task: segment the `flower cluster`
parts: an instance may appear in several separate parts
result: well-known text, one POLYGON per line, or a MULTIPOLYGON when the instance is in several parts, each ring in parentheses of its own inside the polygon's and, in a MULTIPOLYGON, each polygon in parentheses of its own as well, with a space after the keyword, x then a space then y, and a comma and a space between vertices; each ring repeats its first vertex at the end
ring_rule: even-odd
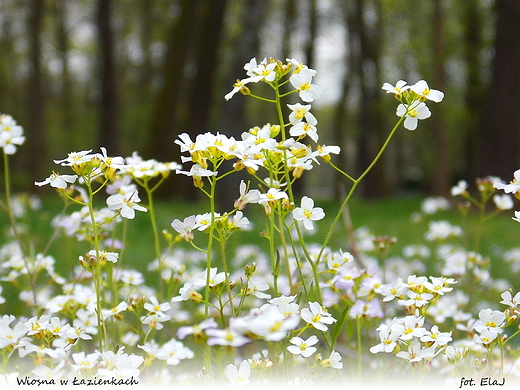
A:
MULTIPOLYGON (((30 304, 27 317, 4 316, 0 321, 0 365, 5 368, 12 357, 19 375, 32 375, 44 378, 143 378, 160 383, 193 381, 196 377, 209 383, 264 384, 282 380, 292 385, 340 378, 343 366, 356 366, 358 378, 363 372, 363 354, 373 338, 368 330, 385 320, 378 329, 380 342, 369 351, 393 353, 412 364, 430 367, 434 356, 444 353, 449 360, 461 361, 450 332, 441 332, 438 325, 427 325, 426 317, 445 320, 449 317, 475 334, 474 345, 493 346, 486 332, 497 332, 516 315, 518 297, 502 295, 510 307, 506 319, 500 321, 500 314, 482 312, 479 321, 441 310, 453 304, 460 313, 462 302, 446 301, 455 279, 463 274, 461 267, 446 268, 445 277, 410 276, 405 282, 395 275, 425 272, 424 260, 435 253, 424 245, 406 246, 402 257, 386 258, 397 242, 394 237, 375 237, 367 228, 354 231, 348 250, 329 248, 329 241, 355 188, 375 163, 402 122, 407 129, 416 129, 418 120, 431 116, 425 101, 441 102, 444 93, 429 88, 425 80, 409 86, 402 80, 394 87, 385 82, 383 89, 397 97, 399 119, 369 168, 357 179, 335 166, 331 156, 340 152, 340 147, 321 144, 318 123, 311 106, 323 91, 313 81, 317 72, 291 58, 281 62, 268 57, 259 62, 254 58, 245 65, 246 78, 237 81, 224 99, 228 100, 238 93, 274 104, 279 122, 254 126, 236 138, 219 133, 180 134, 174 142, 180 147, 183 165, 144 159, 135 152, 130 157, 110 156, 105 148, 75 152, 55 162, 63 173, 55 171, 37 186, 51 185, 67 204, 78 204, 80 209, 54 219, 53 226, 86 245, 69 281, 56 274, 51 255, 26 253, 24 241, 4 246, 0 252, 6 274, 2 279, 17 285, 20 276, 30 283, 18 298, 30 304), (319 230, 327 214, 309 195, 295 196, 295 180, 324 161, 354 184, 321 245, 307 243, 305 236, 319 230), (207 210, 171 221, 172 230, 160 230, 155 218, 153 193, 171 172, 190 177, 209 203, 207 210), (153 232, 155 258, 146 265, 147 271, 159 273, 157 282, 147 286, 148 275, 137 270, 121 268, 128 255, 125 229, 118 229, 119 222, 139 218, 139 212, 147 212, 153 232), (258 245, 240 245, 232 256, 227 245, 231 235, 254 227, 244 212, 251 205, 262 210, 265 224, 258 245), (235 200, 227 211, 217 210, 216 193, 222 178, 240 171, 251 179, 240 182, 235 200), (273 97, 256 96, 252 89, 257 82, 266 84, 273 97), (357 365, 341 361, 353 351, 357 365), (301 102, 281 103, 288 96, 299 97, 301 102), (19 363, 30 360, 37 366, 32 370, 19 363), (187 364, 195 366, 198 373, 186 371, 187 364), (405 308, 406 318, 393 314, 405 308), (37 272, 46 270, 45 279, 37 272)), ((463 235, 461 228, 442 221, 431 224, 425 238, 429 245, 446 243, 463 235)), ((479 281, 485 278, 486 260, 474 252, 466 251, 465 267, 479 281)), ((3 146, 7 155, 24 140, 14 121, 2 117, 3 130, 17 135, 3 146)), ((435 254, 446 259, 463 251, 454 245, 435 254)), ((494 197, 498 210, 508 209, 508 200, 494 197)), ((446 205, 431 202, 425 216, 446 205)), ((458 193, 465 196, 466 188, 460 183, 458 193)))
POLYGON ((10 115, 2 114, 0 116, 0 147, 3 148, 4 153, 8 155, 12 155, 16 153, 17 145, 22 145, 25 141, 25 136, 23 136, 23 128, 17 124, 17 122, 10 115))
MULTIPOLYGON (((493 187, 499 190, 503 190, 507 194, 511 194, 520 200, 520 169, 513 173, 513 179, 509 184, 504 183, 500 180, 493 181, 493 187)), ((506 210, 513 208, 513 204, 509 197, 506 197, 506 199, 502 198, 497 198, 497 200, 493 199, 497 205, 497 207, 506 210), (498 206, 502 204, 502 207, 498 206)), ((520 222, 520 211, 515 211, 514 214, 513 220, 520 222)))
POLYGON ((384 83, 382 88, 388 93, 392 93, 400 103, 396 112, 397 116, 404 117, 404 127, 409 130, 415 130, 418 124, 418 120, 422 120, 430 117, 431 113, 425 102, 428 100, 436 103, 442 101, 444 97, 444 93, 438 90, 430 89, 426 81, 422 79, 413 85, 407 85, 406 81, 399 80, 394 87, 388 83, 384 83))

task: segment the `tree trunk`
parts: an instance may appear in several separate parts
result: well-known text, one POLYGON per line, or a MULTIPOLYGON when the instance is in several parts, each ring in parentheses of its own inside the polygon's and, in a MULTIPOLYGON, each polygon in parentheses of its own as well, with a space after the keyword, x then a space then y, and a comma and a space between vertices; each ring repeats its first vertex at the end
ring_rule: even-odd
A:
POLYGON ((166 57, 162 66, 162 75, 163 81, 156 99, 148 132, 149 138, 142 154, 147 158, 154 158, 160 161, 181 161, 179 148, 174 145, 175 136, 182 132, 178 117, 178 110, 184 99, 181 93, 184 82, 184 70, 189 56, 193 47, 192 42, 194 29, 192 25, 196 19, 196 12, 199 3, 192 0, 181 0, 180 5, 181 13, 172 26, 169 36, 166 57))
MULTIPOLYGON (((230 90, 236 79, 241 79, 246 77, 243 67, 249 60, 257 55, 260 47, 260 38, 259 33, 263 24, 269 8, 269 1, 263 0, 245 0, 240 20, 242 21, 237 41, 232 43, 235 48, 233 52, 229 73, 225 87, 230 90)), ((219 121, 226 130, 226 135, 239 139, 242 132, 247 131, 248 125, 246 118, 246 109, 247 103, 251 98, 238 94, 228 101, 221 99, 221 117, 219 121)), ((232 202, 237 198, 239 185, 241 179, 246 181, 251 178, 243 172, 238 172, 222 179, 219 183, 221 187, 230 189, 230 191, 219 191, 217 194, 217 199, 220 209, 227 210, 232 202)), ((224 165, 228 169, 232 168, 232 161, 224 165)))
POLYGON ((462 23, 465 27, 464 32, 464 52, 465 66, 467 73, 467 78, 465 96, 465 106, 466 110, 465 121, 465 159, 466 165, 462 167, 462 177, 472 179, 476 177, 479 158, 477 141, 480 116, 480 111, 483 106, 485 87, 481 76, 482 72, 481 53, 484 46, 482 30, 482 16, 479 11, 477 2, 468 1, 464 3, 464 11, 462 23))
POLYGON ((99 49, 99 65, 101 98, 100 103, 99 134, 99 141, 100 145, 106 147, 109 154, 114 155, 118 154, 118 125, 117 121, 118 117, 118 101, 116 69, 114 47, 114 39, 111 24, 112 12, 113 4, 112 0, 98 0, 97 18, 99 49))
MULTIPOLYGON (((341 150, 340 154, 335 157, 335 164, 343 170, 348 173, 349 168, 348 164, 346 147, 347 145, 347 127, 346 123, 347 115, 347 100, 352 82, 351 68, 350 64, 354 64, 356 60, 356 56, 354 48, 354 35, 349 32, 352 23, 353 13, 346 3, 341 4, 344 20, 345 30, 345 47, 348 48, 345 57, 345 72, 341 88, 341 94, 339 99, 336 104, 334 112, 332 128, 332 134, 334 145, 340 146, 341 150)), ((344 193, 346 188, 353 184, 350 181, 346 182, 346 178, 338 172, 334 171, 335 195, 339 200, 344 193), (345 188, 340 187, 345 186, 345 188)))
POLYGON ((306 64, 309 68, 314 69, 315 55, 315 44, 318 31, 318 23, 317 0, 309 0, 310 9, 309 16, 309 35, 305 47, 305 58, 306 64))
POLYGON ((495 53, 492 68, 492 80, 486 96, 484 111, 481 123, 479 145, 479 169, 477 173, 481 177, 488 175, 498 176, 506 180, 511 180, 513 171, 519 168, 519 156, 520 112, 520 22, 520 2, 516 0, 501 0, 496 2, 497 12, 497 21, 494 47, 495 53))
MULTIPOLYGON (((359 138, 359 163, 360 173, 364 171, 373 160, 382 146, 385 138, 379 106, 380 95, 379 64, 381 32, 380 17, 376 12, 376 19, 370 27, 365 20, 365 12, 366 0, 356 0, 355 24, 352 26, 357 37, 359 48, 359 61, 352 65, 358 74, 361 93, 361 106, 358 118, 360 131, 359 138)), ((365 197, 375 198, 389 195, 390 190, 385 172, 385 165, 381 159, 364 179, 362 185, 362 192, 365 197)))
MULTIPOLYGON (((443 110, 436 107, 432 120, 432 131, 434 139, 435 150, 434 157, 434 164, 432 186, 432 193, 438 195, 448 195, 450 190, 452 177, 451 173, 452 169, 450 158, 449 142, 448 135, 443 116, 443 110)), ((434 88, 444 91, 446 84, 446 77, 444 68, 445 48, 444 35, 444 19, 441 0, 433 0, 433 80, 434 88)))
POLYGON ((44 8, 44 0, 33 0, 31 3, 31 8, 29 20, 29 52, 30 74, 28 80, 28 90, 27 100, 28 104, 27 113, 27 125, 25 129, 27 138, 27 152, 28 160, 25 164, 31 177, 38 178, 44 177, 42 170, 42 161, 45 161, 47 157, 46 153, 44 131, 44 96, 42 79, 41 48, 41 36, 44 8))
POLYGON ((69 39, 66 27, 67 9, 67 0, 60 0, 55 7, 55 17, 57 18, 56 29, 56 37, 58 54, 62 65, 61 73, 60 94, 59 98, 60 110, 58 111, 59 119, 58 133, 62 141, 59 146, 59 155, 75 150, 74 143, 74 138, 70 136, 71 131, 74 127, 76 110, 75 105, 74 96, 72 88, 72 81, 68 63, 69 39))

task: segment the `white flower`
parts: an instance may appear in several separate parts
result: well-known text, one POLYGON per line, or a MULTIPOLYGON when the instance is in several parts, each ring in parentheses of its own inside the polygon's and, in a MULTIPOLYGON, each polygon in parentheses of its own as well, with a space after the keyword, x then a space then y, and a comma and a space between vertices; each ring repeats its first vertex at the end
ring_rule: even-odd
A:
MULTIPOLYGON (((103 251, 99 251, 99 254, 100 260, 109 261, 113 263, 117 263, 118 259, 118 253, 112 252, 103 251)), ((89 250, 88 255, 91 257, 96 257, 96 250, 89 250)))
MULTIPOLYGON (((211 226, 212 221, 211 214, 212 213, 207 213, 203 214, 200 214, 195 216, 195 224, 193 228, 194 228, 200 231, 204 231, 211 226)), ((215 213, 214 216, 213 220, 216 220, 220 215, 219 213, 215 213)))
POLYGON ((446 280, 445 278, 439 277, 430 277, 431 282, 426 281, 424 282, 424 286, 430 291, 437 294, 442 295, 447 292, 449 292, 453 290, 453 288, 445 286, 446 280))
POLYGON ((260 191, 255 189, 256 190, 248 190, 248 187, 242 179, 239 186, 239 190, 240 196, 234 203, 234 207, 241 211, 244 208, 246 204, 253 203, 258 203, 260 196, 260 191))
POLYGON ((253 311, 252 314, 244 319, 244 323, 249 331, 263 338, 268 341, 274 341, 278 342, 286 338, 288 333, 296 328, 299 324, 300 320, 299 316, 293 316, 285 317, 280 311, 278 306, 271 304, 265 304, 260 307, 260 309, 253 311))
POLYGON ((422 120, 427 118, 431 116, 431 113, 427 106, 423 102, 416 104, 415 102, 410 105, 404 104, 399 105, 396 112, 397 116, 402 117, 406 115, 404 122, 404 127, 409 130, 415 130, 418 124, 418 120, 422 120))
POLYGON ((172 228, 178 232, 187 242, 191 241, 194 237, 192 230, 195 228, 196 222, 196 217, 192 215, 193 216, 186 217, 182 222, 178 219, 173 220, 171 224, 172 228))
POLYGON ((487 345, 485 344, 489 344, 492 342, 497 338, 499 333, 494 332, 487 328, 485 328, 480 331, 480 334, 475 334, 473 340, 477 343, 487 345))
POLYGON ((67 188, 69 185, 75 182, 78 176, 76 175, 62 175, 58 173, 54 172, 47 178, 41 182, 36 182, 33 184, 40 186, 40 187, 47 184, 51 184, 51 187, 63 189, 67 188))
POLYGON ((515 211, 514 214, 515 216, 511 218, 514 220, 518 222, 520 222, 520 211, 515 211))
POLYGON ((505 194, 501 195, 495 194, 492 199, 496 206, 498 210, 509 210, 513 208, 514 204, 512 199, 510 195, 505 194))
POLYGON ((150 303, 148 302, 144 304, 144 309, 152 313, 162 312, 166 312, 167 311, 171 308, 170 304, 166 302, 166 303, 159 304, 157 299, 154 295, 149 298, 150 299, 150 303))
POLYGON ((331 158, 330 154, 339 154, 340 152, 340 147, 338 146, 316 145, 316 150, 314 153, 315 156, 319 156, 320 157, 326 162, 330 162, 331 158))
POLYGON ((407 351, 401 351, 396 354, 397 357, 402 358, 410 362, 417 362, 425 358, 429 358, 434 356, 434 352, 433 348, 426 348, 422 349, 420 341, 416 341, 410 344, 407 351))
POLYGON ((317 348, 312 346, 319 342, 318 338, 314 335, 310 336, 306 341, 299 337, 292 337, 289 341, 292 345, 287 347, 287 350, 293 354, 297 355, 299 354, 306 358, 309 357, 317 351, 317 348))
POLYGON ((302 309, 301 314, 302 319, 306 322, 311 325, 315 328, 319 330, 326 331, 328 330, 328 326, 336 321, 331 314, 324 310, 322 306, 317 302, 310 302, 309 305, 310 309, 306 308, 302 309))
POLYGON ((427 331, 424 336, 421 337, 420 340, 425 343, 434 343, 435 345, 444 346, 449 342, 453 340, 451 336, 452 332, 440 332, 437 325, 433 325, 430 331, 427 331))
POLYGON ((215 330, 218 326, 215 320, 211 317, 198 324, 191 326, 182 326, 178 328, 177 333, 177 337, 182 340, 188 336, 188 335, 192 335, 200 337, 203 333, 204 330, 213 328, 215 330))
POLYGON ((161 360, 165 360, 167 365, 175 365, 179 364, 181 360, 193 358, 194 354, 192 350, 187 347, 185 347, 183 343, 173 339, 170 340, 160 348, 157 354, 157 359, 161 360))
POLYGON ((315 99, 320 98, 322 90, 321 87, 311 83, 312 79, 316 72, 309 69, 301 69, 300 73, 295 73, 290 77, 290 81, 293 86, 299 94, 301 99, 306 102, 311 102, 315 99))
POLYGON ((192 278, 191 281, 195 286, 202 287, 206 286, 206 283, 209 282, 209 286, 212 287, 219 285, 225 281, 225 272, 216 273, 218 272, 217 266, 210 269, 209 276, 207 270, 207 269, 192 278))
POLYGON ((250 82, 254 81, 253 78, 245 78, 247 79, 237 80, 235 84, 233 84, 233 89, 228 93, 224 96, 225 100, 229 100, 238 92, 245 89, 246 84, 250 83, 250 82))
POLYGON ((263 60, 258 66, 253 69, 253 73, 259 77, 259 80, 262 80, 266 82, 273 82, 276 76, 275 68, 276 68, 277 64, 276 62, 266 63, 263 60))
POLYGON ((501 328, 504 323, 506 317, 504 313, 502 312, 490 309, 482 309, 479 313, 479 320, 475 323, 474 328, 477 332, 481 333, 485 329, 498 334, 502 332, 502 328, 501 328))
POLYGON ((421 317, 411 316, 406 317, 399 323, 402 327, 400 330, 401 335, 400 338, 402 340, 408 341, 415 337, 419 338, 425 335, 426 331, 423 327, 424 323, 424 319, 421 317))
POLYGON ((441 240, 446 239, 451 236, 462 236, 463 232, 461 228, 458 226, 451 225, 448 221, 440 220, 442 221, 431 221, 429 224, 429 231, 425 235, 426 240, 430 241, 441 240))
POLYGON ((430 215, 435 213, 440 210, 446 210, 450 209, 450 203, 446 198, 442 197, 428 197, 421 202, 421 210, 426 214, 430 215))
POLYGON ((224 373, 226 377, 232 384, 239 385, 246 385, 250 382, 249 378, 251 371, 248 361, 244 359, 240 364, 239 368, 238 368, 232 364, 227 365, 224 369, 224 373))
POLYGON ((99 352, 94 352, 86 355, 84 351, 80 351, 82 352, 72 354, 72 357, 75 363, 70 366, 76 370, 87 369, 95 367, 98 362, 99 357, 101 356, 99 352))
POLYGON ((428 301, 434 297, 434 295, 429 293, 417 293, 413 291, 409 290, 407 294, 410 299, 406 300, 400 300, 398 303, 401 305, 406 306, 410 306, 414 305, 417 307, 421 307, 425 306, 428 302, 428 301))
POLYGON ((341 359, 342 359, 341 355, 337 352, 336 351, 332 351, 330 356, 329 358, 322 361, 321 364, 322 367, 330 367, 336 369, 342 369, 343 367, 343 363, 341 363, 341 359))
POLYGON ((415 85, 410 86, 410 90, 418 94, 422 98, 430 100, 434 102, 438 102, 442 101, 444 97, 444 93, 438 90, 430 89, 426 81, 424 80, 419 80, 415 85))
POLYGON ((267 193, 264 194, 260 194, 260 199, 259 197, 258 203, 262 205, 265 205, 272 201, 276 201, 282 199, 287 198, 287 194, 279 189, 275 188, 270 188, 267 193))
POLYGON ((190 171, 181 171, 180 169, 176 169, 176 173, 178 174, 182 174, 187 176, 196 177, 206 177, 215 176, 219 173, 218 172, 214 172, 210 170, 202 168, 199 164, 194 164, 190 169, 190 171))
POLYGON ((382 87, 382 89, 386 91, 388 93, 392 93, 395 95, 401 95, 402 93, 410 88, 404 80, 399 80, 396 84, 395 86, 385 82, 382 87))
POLYGON ((505 193, 511 193, 516 194, 519 190, 520 192, 520 169, 514 172, 514 179, 508 184, 507 184, 500 182, 495 182, 494 185, 495 188, 500 190, 504 190, 505 193))
POLYGON ((0 321, 0 349, 5 348, 10 345, 16 345, 21 338, 26 335, 29 330, 25 324, 18 322, 12 329, 7 322, 0 321))
POLYGON ((394 328, 397 323, 395 319, 389 324, 378 328, 379 332, 380 343, 370 348, 370 352, 374 354, 379 352, 392 353, 396 347, 398 338, 402 335, 402 327, 394 328))
POLYGON ((317 142, 319 137, 317 132, 317 128, 313 124, 306 122, 300 122, 291 127, 290 131, 290 135, 294 137, 299 137, 299 139, 305 137, 303 136, 308 136, 315 142, 317 142))
POLYGON ((457 184, 457 185, 452 187, 450 193, 451 191, 451 195, 454 196, 462 195, 467 192, 468 184, 465 180, 460 180, 457 184))
POLYGON ((162 312, 159 311, 155 313, 151 312, 149 312, 146 316, 142 316, 140 319, 142 323, 142 324, 146 324, 149 325, 150 329, 154 329, 161 330, 163 327, 162 322, 170 321, 171 317, 170 316, 162 312))
POLYGON ((102 309, 102 315, 105 320, 109 317, 120 313, 128 309, 128 305, 125 301, 121 301, 117 306, 112 308, 113 309, 102 309))
POLYGON ((120 194, 115 194, 108 197, 106 201, 107 205, 110 210, 119 211, 122 217, 129 219, 133 219, 135 216, 135 210, 146 212, 147 210, 146 208, 137 204, 141 199, 139 198, 137 190, 125 193, 124 195, 120 194))
POLYGON ((209 337, 206 343, 210 346, 216 345, 229 346, 237 348, 247 344, 250 340, 242 334, 232 329, 226 329, 222 330, 220 329, 210 328, 205 332, 209 337))
POLYGON ((272 297, 268 294, 262 292, 269 290, 269 286, 266 279, 262 277, 256 276, 252 276, 248 281, 247 288, 247 292, 261 299, 269 299, 272 297))
POLYGON ((292 111, 289 116, 289 120, 291 124, 295 125, 299 123, 305 118, 306 122, 312 125, 317 125, 317 120, 314 116, 310 111, 312 105, 304 105, 297 103, 293 105, 288 104, 288 106, 292 111))
POLYGON ((292 213, 295 220, 299 221, 303 221, 305 229, 310 230, 314 229, 313 221, 315 221, 323 219, 325 215, 322 208, 318 207, 314 208, 314 200, 306 196, 304 196, 301 201, 301 208, 295 208, 292 213))
POLYGON ((520 292, 516 293, 516 294, 513 298, 511 291, 506 291, 501 294, 502 299, 503 299, 500 303, 507 305, 512 308, 513 308, 517 307, 520 303, 520 292))
POLYGON ((387 285, 385 285, 382 290, 381 294, 384 296, 383 301, 384 302, 390 301, 397 297, 400 297, 404 292, 407 287, 407 286, 399 276, 393 286, 387 285))
POLYGON ((68 166, 77 165, 91 161, 95 156, 96 155, 88 154, 93 150, 89 150, 77 152, 73 152, 69 153, 67 158, 65 159, 59 160, 55 160, 53 161, 57 164, 61 164, 63 166, 68 166))
POLYGON ((4 148, 4 153, 8 155, 13 155, 16 151, 16 145, 21 145, 25 142, 25 138, 23 135, 23 128, 17 124, 17 122, 9 115, 0 115, 0 147, 4 148))

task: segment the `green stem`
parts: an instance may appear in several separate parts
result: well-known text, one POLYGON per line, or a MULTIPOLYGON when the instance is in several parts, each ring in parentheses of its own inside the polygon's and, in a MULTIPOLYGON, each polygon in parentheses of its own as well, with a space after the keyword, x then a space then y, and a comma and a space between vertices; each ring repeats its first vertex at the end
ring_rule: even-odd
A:
POLYGON ((156 221, 154 205, 153 196, 153 190, 149 189, 148 182, 144 182, 144 187, 147 193, 148 201, 148 210, 152 227, 154 238, 154 247, 156 256, 158 260, 159 286, 159 294, 161 299, 164 299, 164 292, 163 269, 163 262, 161 252, 159 235, 156 221))
POLYGON ((358 355, 357 362, 358 378, 361 378, 362 372, 362 348, 361 327, 361 323, 362 319, 359 315, 356 317, 357 337, 357 353, 358 355))
POLYGON ((6 205, 6 209, 13 231, 14 236, 19 246, 21 256, 22 256, 24 264, 26 268, 30 286, 33 297, 33 301, 36 305, 37 299, 36 292, 36 288, 34 279, 34 275, 28 262, 26 255, 26 251, 20 234, 18 228, 16 221, 12 212, 11 196, 10 177, 10 172, 8 155, 4 152, 3 154, 4 158, 4 175, 5 183, 6 205))
POLYGON ((227 292, 232 316, 235 317, 234 307, 233 302, 233 298, 230 285, 228 272, 227 267, 227 262, 225 249, 226 247, 226 239, 225 235, 220 235, 220 245, 221 255, 224 273, 225 274, 225 278, 226 288, 227 292))
POLYGON ((318 256, 318 261, 322 258, 323 253, 329 242, 332 236, 335 227, 341 218, 343 212, 355 190, 361 181, 370 171, 378 161, 386 149, 390 141, 397 130, 407 115, 403 115, 396 124, 391 131, 380 150, 371 163, 359 177, 354 181, 352 186, 344 201, 339 210, 327 234, 324 242, 318 256))
POLYGON ((210 202, 210 209, 211 221, 209 233, 208 243, 206 255, 207 265, 205 295, 205 318, 207 319, 209 316, 209 300, 210 288, 209 284, 210 280, 211 264, 211 260, 212 249, 215 227, 215 196, 216 180, 213 176, 209 178, 210 186, 210 192, 209 196, 210 202))
POLYGON ((104 339, 106 336, 104 324, 102 316, 101 277, 101 272, 100 251, 97 224, 95 220, 93 201, 93 190, 92 190, 90 177, 87 176, 83 178, 86 184, 88 192, 88 206, 92 227, 92 233, 94 241, 94 245, 96 254, 96 268, 93 274, 96 296, 96 312, 98 324, 98 339, 100 352, 104 352, 104 339))

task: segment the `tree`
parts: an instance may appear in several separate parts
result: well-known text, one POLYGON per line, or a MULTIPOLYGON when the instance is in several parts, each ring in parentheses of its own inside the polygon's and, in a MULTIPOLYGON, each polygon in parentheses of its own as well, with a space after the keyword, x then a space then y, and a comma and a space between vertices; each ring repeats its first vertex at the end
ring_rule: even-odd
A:
MULTIPOLYGON (((242 3, 239 15, 237 19, 241 21, 235 39, 228 44, 234 49, 230 50, 231 56, 229 61, 230 65, 227 78, 224 84, 229 90, 237 78, 243 78, 244 72, 243 66, 252 58, 258 55, 260 44, 260 31, 266 17, 270 2, 265 0, 247 0, 242 3)), ((218 121, 226 131, 226 135, 239 139, 242 132, 248 130, 248 123, 246 119, 246 114, 247 102, 251 100, 246 97, 239 95, 228 101, 221 100, 220 109, 220 117, 218 121)), ((219 185, 226 188, 238 189, 241 178, 247 180, 247 176, 238 174, 229 175, 222 179, 219 185)), ((230 201, 236 194, 222 191, 217 194, 217 199, 222 209, 229 207, 230 201)), ((231 169, 230 162, 226 168, 231 169)))
POLYGON ((100 103, 99 134, 99 140, 100 146, 106 147, 109 152, 113 154, 117 154, 119 142, 118 135, 118 99, 116 70, 113 33, 111 25, 113 3, 112 0, 98 0, 97 18, 99 49, 99 65, 101 98, 100 103))
MULTIPOLYGON (((359 152, 358 161, 361 172, 366 169, 382 146, 386 135, 382 125, 383 124, 379 107, 380 95, 380 49, 382 30, 378 1, 372 2, 365 0, 356 0, 352 22, 349 26, 349 33, 355 37, 358 53, 350 58, 354 61, 351 66, 359 81, 360 91, 360 107, 358 115, 359 131, 359 152), (369 23, 366 16, 370 11, 375 19, 369 23), (368 10, 369 6, 374 8, 368 10)), ((366 177, 362 185, 363 196, 375 198, 388 195, 390 190, 388 183, 388 178, 385 174, 385 165, 379 162, 366 177)))
POLYGON ((165 58, 162 65, 161 74, 162 81, 153 105, 147 140, 143 153, 148 158, 153 157, 160 161, 180 161, 180 151, 174 147, 174 135, 176 129, 179 133, 180 126, 178 118, 178 112, 182 102, 182 94, 184 83, 184 70, 188 59, 193 47, 192 42, 195 29, 192 27, 195 21, 199 2, 195 2, 191 0, 182 0, 179 5, 180 13, 172 25, 167 38, 168 45, 165 58))
POLYGON ((465 125, 465 159, 466 165, 463 177, 472 178, 477 177, 477 171, 479 158, 478 151, 478 130, 480 118, 480 112, 482 108, 485 94, 485 84, 482 76, 485 64, 482 63, 481 54, 485 46, 482 27, 483 23, 483 15, 479 9, 477 2, 468 1, 460 4, 464 7, 462 11, 462 23, 464 27, 464 38, 463 52, 465 67, 467 74, 464 99, 466 111, 464 119, 465 125))
POLYGON ((44 98, 42 74, 42 65, 41 40, 43 24, 44 8, 44 0, 35 0, 31 2, 29 18, 29 57, 30 71, 27 88, 27 124, 26 128, 27 142, 26 166, 28 167, 28 171, 32 177, 43 177, 42 166, 41 161, 46 158, 46 154, 42 144, 45 138, 44 115, 44 98))
POLYGON ((497 20, 494 47, 495 54, 492 66, 492 78, 486 95, 479 136, 479 168, 477 173, 481 177, 488 175, 494 175, 507 179, 511 177, 513 171, 519 168, 519 164, 520 104, 520 46, 520 3, 516 0, 501 0, 496 2, 496 8, 497 20))
MULTIPOLYGON (((452 165, 450 161, 449 139, 443 116, 443 111, 441 110, 432 117, 432 131, 434 139, 435 150, 434 159, 434 167, 432 181, 432 193, 440 195, 445 195, 449 193, 452 177, 451 178, 452 165)), ((443 4, 441 0, 434 0, 432 18, 433 32, 432 36, 433 42, 433 73, 432 82, 436 89, 444 91, 446 84, 446 79, 444 63, 445 57, 445 36, 444 27, 443 4)))

